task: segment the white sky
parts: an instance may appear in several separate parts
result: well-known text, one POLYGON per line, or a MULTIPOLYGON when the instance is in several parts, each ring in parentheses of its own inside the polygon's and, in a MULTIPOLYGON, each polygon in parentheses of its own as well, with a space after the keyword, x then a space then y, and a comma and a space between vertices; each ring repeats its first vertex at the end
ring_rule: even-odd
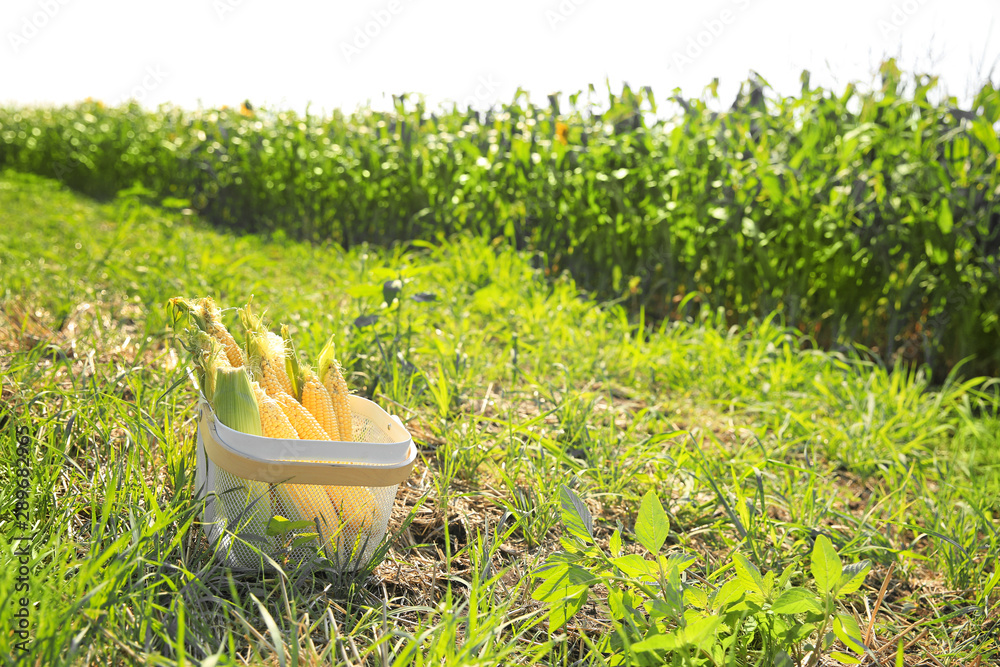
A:
POLYGON ((801 69, 810 69, 813 82, 841 88, 849 80, 867 81, 884 54, 899 56, 902 67, 940 74, 948 92, 961 98, 993 68, 993 81, 1000 79, 1000 1, 994 0, 849 0, 824 2, 781 0, 644 0, 509 0, 502 2, 443 0, 276 1, 265 0, 0 0, 0 103, 66 103, 92 97, 112 104, 134 96, 149 107, 166 101, 186 107, 236 105, 247 98, 257 105, 326 111, 339 107, 349 111, 369 101, 376 107, 387 107, 391 93, 421 92, 434 107, 447 99, 483 107, 510 101, 519 85, 541 104, 549 92, 571 93, 610 79, 613 87, 650 85, 662 100, 677 86, 688 96, 698 96, 714 76, 721 79, 720 93, 727 106, 751 68, 759 72, 782 94, 797 93, 801 69), (357 35, 367 27, 367 44, 357 35))

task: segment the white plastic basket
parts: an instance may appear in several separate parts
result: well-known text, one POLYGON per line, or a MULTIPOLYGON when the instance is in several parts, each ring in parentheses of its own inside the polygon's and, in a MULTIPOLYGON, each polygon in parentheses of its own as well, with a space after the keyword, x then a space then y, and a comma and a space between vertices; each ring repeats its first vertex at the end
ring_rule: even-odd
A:
POLYGON ((198 495, 206 500, 203 518, 205 529, 218 557, 231 568, 273 568, 261 554, 265 554, 283 567, 328 559, 338 571, 355 570, 366 565, 385 536, 398 485, 410 475, 417 451, 409 433, 398 419, 364 398, 349 396, 354 442, 273 439, 236 432, 217 420, 209 404, 202 399, 198 437, 196 483, 198 495), (292 521, 310 521, 312 526, 269 535, 268 526, 276 515, 292 521))

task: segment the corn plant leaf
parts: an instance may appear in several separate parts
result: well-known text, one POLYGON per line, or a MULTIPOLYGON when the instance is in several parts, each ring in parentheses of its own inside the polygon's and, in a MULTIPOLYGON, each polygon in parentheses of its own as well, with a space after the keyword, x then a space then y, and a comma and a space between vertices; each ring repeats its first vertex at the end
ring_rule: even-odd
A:
POLYGON ((940 209, 938 217, 938 225, 942 233, 946 235, 952 232, 954 224, 953 216, 948 199, 941 199, 940 209))
POLYGON ((636 539, 652 554, 657 554, 662 547, 669 533, 669 523, 665 512, 655 493, 650 489, 643 498, 635 526, 636 539))
POLYGON ((991 124, 983 117, 978 117, 973 121, 971 129, 972 134, 977 137, 990 152, 995 155, 1000 154, 1000 139, 991 124))
POLYGON ((981 596, 987 596, 1000 581, 1000 558, 994 565, 994 572, 984 587, 981 596))

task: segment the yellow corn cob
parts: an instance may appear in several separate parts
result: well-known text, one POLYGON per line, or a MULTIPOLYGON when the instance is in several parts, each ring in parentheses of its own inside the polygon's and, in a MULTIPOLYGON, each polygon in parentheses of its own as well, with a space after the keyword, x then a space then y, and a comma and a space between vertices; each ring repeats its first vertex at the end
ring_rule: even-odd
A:
POLYGON ((262 429, 264 437, 286 439, 298 439, 299 437, 295 429, 277 401, 267 395, 257 382, 252 382, 259 406, 262 429))
POLYGON ((314 522, 327 556, 331 558, 336 550, 335 541, 341 529, 341 523, 334 507, 323 487, 317 485, 279 484, 274 487, 275 499, 291 520, 306 520, 314 522))
POLYGON ((221 321, 221 311, 210 296, 195 301, 179 297, 174 297, 168 301, 168 306, 176 312, 189 315, 194 321, 197 327, 217 340, 223 347, 227 361, 233 367, 243 366, 245 362, 243 353, 233 337, 221 321))
POLYGON ((376 516, 375 496, 365 487, 326 487, 326 492, 342 523, 337 532, 337 550, 341 558, 355 558, 356 551, 364 546, 370 537, 376 516))
POLYGON ((332 400, 340 433, 339 439, 345 441, 353 441, 353 427, 348 397, 349 391, 339 363, 335 356, 332 336, 321 352, 319 359, 319 375, 332 400))
POLYGON ((253 314, 249 304, 239 310, 240 318, 245 328, 249 366, 253 375, 253 379, 257 380, 268 395, 273 397, 278 393, 293 395, 293 388, 286 371, 285 362, 285 344, 281 337, 267 330, 263 323, 262 318, 253 314))
POLYGON ((262 336, 253 338, 261 354, 259 364, 262 388, 270 395, 281 393, 291 396, 293 388, 286 371, 283 340, 274 333, 268 332, 262 336))
POLYGON ((187 328, 187 335, 186 349, 192 354, 192 359, 198 375, 199 386, 204 397, 211 402, 214 394, 217 369, 232 370, 232 366, 224 354, 220 344, 204 331, 198 328, 187 328))
POLYGON ((221 310, 211 297, 205 297, 199 302, 203 309, 204 330, 218 340, 222 344, 231 365, 237 367, 244 365, 245 361, 243 352, 221 320, 221 310))
POLYGON ((271 396, 280 406, 301 439, 316 440, 330 440, 331 438, 309 411, 291 396, 285 393, 279 392, 271 396))
POLYGON ((333 440, 341 440, 342 438, 333 402, 327 390, 316 375, 311 371, 307 370, 303 372, 304 379, 302 387, 302 404, 316 419, 320 425, 333 440))
POLYGON ((370 529, 374 523, 376 506, 375 499, 368 487, 332 487, 325 487, 328 495, 343 522, 350 528, 358 531, 370 529))

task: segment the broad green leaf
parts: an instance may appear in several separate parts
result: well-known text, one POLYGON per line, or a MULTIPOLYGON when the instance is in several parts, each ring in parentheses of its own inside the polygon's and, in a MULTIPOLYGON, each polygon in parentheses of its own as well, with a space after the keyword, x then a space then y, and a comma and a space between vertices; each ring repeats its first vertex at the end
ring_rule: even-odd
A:
POLYGON ((839 584, 842 571, 842 565, 838 554, 827 536, 820 534, 816 540, 812 552, 810 569, 817 587, 821 592, 831 592, 839 584))
POLYGON ((593 529, 592 518, 588 508, 568 487, 562 485, 560 489, 561 518, 566 529, 573 535, 587 543, 593 543, 593 529))
POLYGON ((598 581, 590 572, 580 566, 561 563, 551 568, 546 569, 537 575, 542 581, 532 594, 532 599, 551 602, 577 596, 581 590, 598 581))
POLYGON ((795 663, 786 651, 780 650, 775 654, 773 667, 795 667, 795 663))
POLYGON ((654 598, 646 601, 644 606, 650 619, 676 618, 679 614, 676 606, 669 604, 666 601, 654 598))
POLYGON ((782 592, 772 604, 771 608, 775 613, 784 614, 795 614, 809 612, 823 612, 823 606, 817 598, 816 593, 801 587, 793 587, 782 592))
POLYGON ((634 653, 646 653, 660 651, 671 651, 676 649, 679 644, 676 631, 668 634, 656 634, 649 636, 642 640, 631 645, 630 651, 634 653))
POLYGON ((770 571, 765 574, 764 573, 762 589, 763 594, 766 598, 770 599, 774 590, 774 586, 776 577, 774 571, 770 571))
POLYGON ((669 523, 665 512, 655 493, 650 489, 643 498, 635 526, 636 539, 652 554, 657 554, 662 547, 669 533, 669 523))
POLYGON ((313 521, 304 520, 294 521, 288 519, 280 515, 275 515, 269 520, 266 532, 266 536, 275 536, 282 535, 294 530, 307 529, 315 529, 316 527, 313 521))
POLYGON ((693 586, 689 586, 684 589, 683 598, 685 603, 691 607, 702 610, 708 606, 708 596, 706 592, 700 588, 693 586))
POLYGON ((746 588, 739 579, 731 579, 725 583, 714 592, 711 599, 712 608, 719 611, 725 611, 729 606, 739 602, 743 599, 746 588))
POLYGON ((684 553, 674 553, 666 557, 662 556, 658 556, 657 561, 665 572, 675 568, 678 572, 682 572, 697 561, 696 557, 692 555, 684 553))
POLYGON ((654 577, 659 575, 659 569, 656 563, 645 559, 638 554, 629 554, 612 559, 612 561, 625 575, 638 578, 643 577, 654 577))
POLYGON ((615 557, 620 556, 622 551, 622 540, 620 531, 616 529, 609 540, 609 548, 612 556, 615 557))
POLYGON ((829 653, 830 657, 844 664, 861 664, 861 660, 854 656, 840 652, 834 651, 829 653))
POLYGON ((318 533, 313 532, 311 533, 307 533, 295 536, 291 543, 290 547, 293 549, 301 547, 311 543, 319 537, 318 533))
POLYGON ((563 602, 554 605, 549 615, 550 633, 562 627, 580 610, 587 600, 588 594, 588 590, 584 588, 576 595, 567 599, 563 602))
POLYGON ((780 589, 784 589, 791 577, 794 572, 796 567, 796 563, 792 563, 785 568, 779 578, 777 582, 777 587, 780 589))
POLYGON ((680 635, 685 641, 685 643, 704 648, 703 644, 713 641, 717 630, 722 621, 721 617, 717 616, 711 616, 700 619, 688 623, 688 624, 680 635))
POLYGON ((983 117, 978 117, 972 122, 971 129, 972 134, 980 140, 990 153, 996 155, 1000 155, 1000 139, 991 124, 983 117))
POLYGON ((833 626, 833 630, 837 637, 850 649, 860 654, 864 652, 864 647, 862 634, 858 625, 853 617, 845 614, 837 614, 834 620, 833 626))
POLYGON ((871 564, 869 560, 864 560, 857 563, 844 565, 841 577, 836 590, 836 597, 841 598, 858 590, 863 583, 867 575, 871 568, 871 564))
POLYGON ((759 569, 743 555, 736 552, 733 556, 735 569, 737 578, 750 590, 763 595, 764 591, 764 581, 759 569))
POLYGON ((611 618, 614 620, 620 620, 624 618, 626 611, 623 600, 623 596, 621 591, 615 588, 611 588, 608 592, 608 596, 607 599, 611 618))

